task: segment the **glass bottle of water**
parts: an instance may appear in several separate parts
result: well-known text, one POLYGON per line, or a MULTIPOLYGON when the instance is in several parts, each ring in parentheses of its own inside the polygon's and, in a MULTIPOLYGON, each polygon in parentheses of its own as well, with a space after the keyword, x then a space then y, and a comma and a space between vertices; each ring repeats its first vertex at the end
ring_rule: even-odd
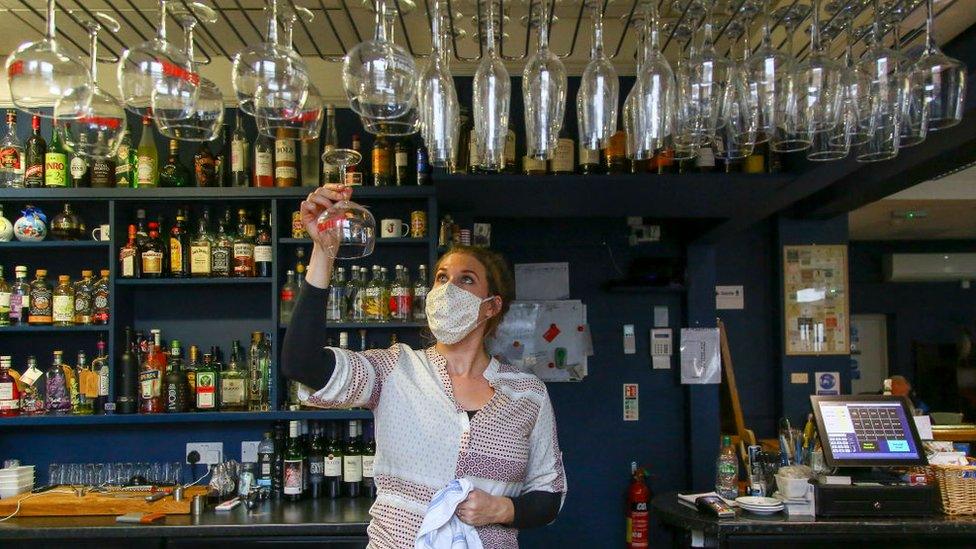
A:
POLYGON ((338 322, 345 320, 347 308, 346 299, 346 280, 345 269, 342 267, 338 267, 331 281, 326 309, 326 321, 338 322))
POLYGON ((722 447, 717 460, 716 473, 716 484, 715 491, 722 497, 728 500, 734 500, 738 495, 738 459, 732 446, 730 436, 726 435, 722 437, 722 447))

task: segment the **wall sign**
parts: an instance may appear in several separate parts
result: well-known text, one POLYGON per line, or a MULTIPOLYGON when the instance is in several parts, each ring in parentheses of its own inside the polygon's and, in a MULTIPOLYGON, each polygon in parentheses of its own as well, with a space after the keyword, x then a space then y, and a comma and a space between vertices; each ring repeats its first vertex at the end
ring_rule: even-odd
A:
POLYGON ((850 353, 849 324, 849 295, 847 245, 806 245, 802 246, 784 246, 783 255, 784 301, 784 329, 787 355, 845 355, 850 353))
POLYGON ((715 286, 716 300, 716 310, 740 310, 744 309, 744 286, 739 285, 735 286, 715 286))

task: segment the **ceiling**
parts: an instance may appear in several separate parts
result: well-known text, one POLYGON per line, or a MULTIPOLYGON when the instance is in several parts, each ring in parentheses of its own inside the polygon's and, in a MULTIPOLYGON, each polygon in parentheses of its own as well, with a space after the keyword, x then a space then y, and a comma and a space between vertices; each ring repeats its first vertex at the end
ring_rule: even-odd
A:
MULTIPOLYGON (((158 19, 158 0, 57 0, 59 34, 65 37, 67 48, 88 54, 88 39, 79 21, 94 12, 104 12, 118 19, 123 28, 116 34, 104 33, 100 41, 100 58, 115 59, 126 46, 136 45, 154 34, 158 19)), ((335 60, 372 33, 374 14, 361 0, 280 0, 280 5, 307 7, 313 14, 312 22, 300 21, 294 29, 294 48, 304 56, 335 60)), ((201 61, 230 56, 247 45, 258 43, 266 32, 265 0, 208 0, 218 13, 218 21, 198 32, 198 51, 201 61)), ((591 26, 584 4, 597 0, 555 0, 555 14, 551 35, 552 50, 565 58, 568 70, 578 73, 589 56, 591 26)), ((480 52, 476 20, 487 18, 486 0, 445 0, 453 17, 455 72, 472 73, 480 52)), ((632 70, 636 34, 627 22, 634 22, 641 10, 635 9, 641 0, 606 0, 605 37, 606 49, 623 75, 632 70)), ((5 19, 19 23, 6 26, 0 37, 0 53, 6 55, 24 41, 36 40, 43 35, 46 0, 0 0, 0 7, 12 16, 5 19)), ((531 6, 536 7, 535 0, 500 0, 504 14, 502 54, 517 68, 535 45, 535 32, 529 32, 526 23, 531 6)), ((430 52, 429 11, 433 0, 388 0, 403 8, 396 25, 396 41, 420 58, 430 52)), ((689 0, 657 0, 665 26, 663 38, 666 54, 674 61, 686 45, 680 38, 682 27, 696 28, 701 17, 688 10, 689 0)), ((943 44, 976 21, 973 0, 936 0, 936 39, 943 44)), ((920 0, 880 0, 885 9, 894 8, 906 47, 920 42, 924 27, 924 3, 920 0)), ((744 6, 762 6, 762 0, 718 0, 715 9, 719 51, 728 51, 730 44, 727 21, 744 6)), ((783 47, 788 35, 778 8, 809 4, 809 0, 771 0, 774 45, 783 47)), ((823 0, 823 5, 850 5, 856 15, 855 28, 871 22, 871 0, 823 0)), ((807 50, 810 17, 806 17, 796 32, 796 50, 802 57, 807 50)), ((758 44, 762 17, 754 17, 750 24, 751 45, 758 44)), ((842 53, 842 38, 831 41, 831 52, 838 56, 842 53)), ((179 44, 177 24, 171 19, 168 33, 179 44)), ((834 20, 825 10, 825 23, 834 20)), ((863 40, 859 39, 856 51, 863 49, 863 40)))
POLYGON ((941 178, 930 180, 853 211, 849 215, 850 240, 925 240, 976 239, 976 168, 972 166, 941 178))

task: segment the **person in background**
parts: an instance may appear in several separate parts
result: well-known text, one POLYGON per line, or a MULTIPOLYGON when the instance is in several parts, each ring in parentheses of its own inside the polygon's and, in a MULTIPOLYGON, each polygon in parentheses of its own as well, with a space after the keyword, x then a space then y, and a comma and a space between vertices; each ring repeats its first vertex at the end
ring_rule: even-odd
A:
POLYGON ((557 517, 566 492, 566 480, 553 411, 545 385, 534 375, 523 373, 487 354, 485 342, 495 331, 514 296, 514 280, 502 257, 484 248, 454 247, 433 268, 433 285, 426 299, 427 324, 437 343, 423 350, 403 345, 359 352, 324 346, 327 339, 324 313, 337 244, 334 232, 317 230, 317 218, 336 201, 351 198, 352 188, 331 183, 311 193, 301 205, 302 223, 315 242, 305 278, 283 345, 282 369, 286 377, 303 384, 299 394, 304 404, 326 408, 364 407, 373 411, 376 429, 375 483, 378 489, 368 528, 369 548, 412 548, 433 494, 456 479, 467 478, 476 488, 456 508, 457 517, 475 529, 485 548, 516 548, 518 529, 547 525, 557 517))
POLYGON ((915 415, 924 415, 929 413, 929 407, 922 401, 918 397, 913 390, 910 382, 904 376, 898 375, 890 377, 891 385, 891 394, 897 396, 903 396, 908 397, 915 411, 915 415))

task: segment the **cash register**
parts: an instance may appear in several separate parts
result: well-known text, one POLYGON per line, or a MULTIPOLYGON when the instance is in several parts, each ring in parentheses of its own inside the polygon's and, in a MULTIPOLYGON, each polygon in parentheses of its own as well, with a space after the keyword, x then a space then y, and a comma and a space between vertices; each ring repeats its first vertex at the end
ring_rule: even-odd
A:
POLYGON ((811 402, 827 467, 836 469, 832 475, 819 477, 814 481, 817 516, 921 516, 937 514, 940 509, 940 497, 937 485, 912 485, 902 479, 904 468, 928 463, 912 415, 909 401, 905 397, 882 395, 840 396, 811 396, 811 402))

